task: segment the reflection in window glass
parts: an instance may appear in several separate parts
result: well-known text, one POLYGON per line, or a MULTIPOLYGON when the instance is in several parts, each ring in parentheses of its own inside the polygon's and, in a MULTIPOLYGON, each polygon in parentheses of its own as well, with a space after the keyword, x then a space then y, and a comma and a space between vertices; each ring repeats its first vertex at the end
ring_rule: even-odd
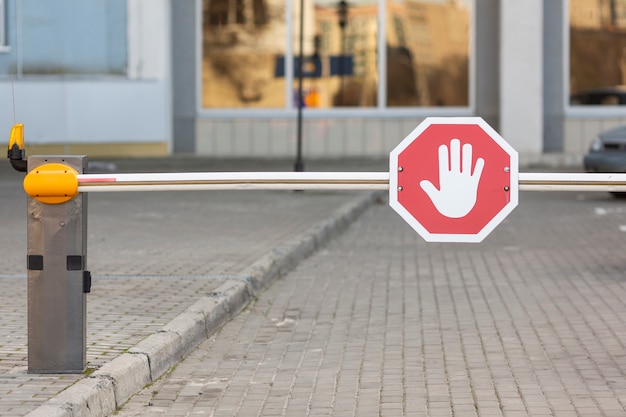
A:
MULTIPOLYGON (((292 1, 292 15, 285 16, 285 0, 203 0, 203 106, 209 108, 286 108, 289 94, 298 105, 300 36, 300 1, 292 1), (292 22, 290 46, 286 44, 287 32, 286 16, 292 22), (286 90, 286 80, 292 84, 290 90, 286 90), (292 53, 287 57, 287 45, 292 53)), ((470 5, 474 0, 386 0, 386 80, 382 90, 386 92, 385 106, 469 106, 470 5)), ((378 107, 380 71, 378 65, 380 8, 378 0, 303 0, 303 87, 302 104, 307 108, 378 107)))
POLYGON ((387 29, 386 33, 387 45, 387 105, 391 107, 400 106, 469 106, 469 98, 470 2, 466 0, 449 1, 427 0, 394 0, 387 3, 387 29))
MULTIPOLYGON (((377 20, 378 8, 375 1, 369 0, 316 0, 305 3, 304 52, 305 58, 303 62, 303 100, 306 107, 328 108, 337 107, 371 107, 377 105, 377 20)), ((296 55, 299 51, 299 30, 296 29, 293 42, 296 55)), ((294 97, 297 97, 297 78, 294 83, 294 97)), ((297 9, 294 13, 294 21, 298 20, 297 9)))
POLYGON ((202 102, 204 108, 272 108, 285 106, 285 75, 284 67, 287 26, 285 22, 285 0, 203 0, 203 21, 202 102))
POLYGON ((626 0, 570 0, 569 4, 570 32, 570 104, 577 105, 606 105, 625 104, 625 100, 619 97, 626 97, 626 90, 620 89, 620 85, 626 84, 626 0))
POLYGON ((20 0, 22 62, 23 74, 30 75, 84 75, 101 74, 122 75, 126 74, 127 58, 126 20, 127 7, 126 0, 94 0, 86 2, 81 0, 59 0, 52 2, 43 2, 36 0, 20 0))

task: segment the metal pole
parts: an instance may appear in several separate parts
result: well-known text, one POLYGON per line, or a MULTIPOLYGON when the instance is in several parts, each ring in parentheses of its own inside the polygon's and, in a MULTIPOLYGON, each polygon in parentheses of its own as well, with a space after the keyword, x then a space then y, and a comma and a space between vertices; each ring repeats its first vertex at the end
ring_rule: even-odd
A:
POLYGON ((197 190, 233 190, 270 189, 275 190, 312 189, 345 189, 388 189, 389 179, 388 172, 275 172, 225 172, 223 173, 156 173, 134 174, 90 174, 78 175, 78 192, 142 191, 197 190))
MULTIPOLYGON (((386 172, 223 172, 219 173, 152 173, 130 174, 77 174, 78 192, 99 192, 136 191, 235 189, 284 189, 289 190, 302 188, 323 190, 328 189, 388 189, 390 174, 386 172)), ((595 191, 626 192, 626 174, 598 173, 518 173, 519 190, 526 191, 595 191)))
POLYGON ((525 191, 594 191, 617 192, 626 192, 626 174, 618 173, 519 173, 519 189, 525 191))
POLYGON ((340 106, 347 106, 345 100, 345 24, 341 26, 341 48, 340 71, 340 99, 341 101, 340 106))
MULTIPOLYGON (((90 282, 90 273, 86 271, 87 257, 87 195, 81 194, 62 204, 45 204, 32 197, 28 198, 27 238, 28 306, 28 373, 82 373, 86 365, 86 294, 89 290, 90 282)), ((28 160, 29 173, 45 164, 54 163, 64 164, 82 173, 86 165, 86 156, 30 156, 28 160)))
POLYGON ((297 125, 297 151, 296 160, 293 171, 300 172, 304 171, 304 164, 302 158, 302 134, 303 100, 303 61, 304 57, 303 52, 303 44, 304 20, 303 16, 304 12, 304 0, 300 0, 300 15, 299 24, 300 28, 299 39, 299 56, 297 68, 298 74, 298 96, 297 98, 298 102, 297 125))
MULTIPOLYGON (((317 190, 353 190, 357 189, 380 190, 389 189, 391 176, 388 172, 244 172, 198 173, 150 173, 128 174, 88 174, 72 173, 66 169, 58 168, 58 163, 49 168, 42 164, 41 168, 27 175, 24 182, 24 187, 27 194, 36 200, 53 204, 70 201, 74 197, 86 192, 147 191, 204 190, 298 190, 302 189, 317 190)), ((511 181, 518 181, 518 189, 524 191, 591 191, 626 192, 626 174, 580 173, 519 173, 518 178, 511 181)))
POLYGON ((346 106, 345 99, 345 33, 347 21, 348 11, 348 3, 344 0, 340 0, 337 6, 338 17, 338 21, 340 28, 340 32, 341 40, 340 38, 341 57, 339 62, 340 66, 340 102, 339 106, 346 106))

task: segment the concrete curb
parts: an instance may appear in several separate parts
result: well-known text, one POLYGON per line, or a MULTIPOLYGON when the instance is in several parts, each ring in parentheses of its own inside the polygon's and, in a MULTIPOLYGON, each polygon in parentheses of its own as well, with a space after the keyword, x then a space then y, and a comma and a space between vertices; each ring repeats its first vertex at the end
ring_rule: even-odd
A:
POLYGON ((210 295, 200 299, 156 333, 151 335, 89 376, 82 379, 25 416, 29 417, 104 417, 111 414, 145 386, 159 378, 214 332, 237 314, 275 279, 285 274, 300 261, 310 255, 331 238, 341 232, 373 203, 381 198, 384 192, 373 192, 341 207, 326 220, 313 226, 300 236, 274 249, 247 268, 237 277, 229 278, 210 295))

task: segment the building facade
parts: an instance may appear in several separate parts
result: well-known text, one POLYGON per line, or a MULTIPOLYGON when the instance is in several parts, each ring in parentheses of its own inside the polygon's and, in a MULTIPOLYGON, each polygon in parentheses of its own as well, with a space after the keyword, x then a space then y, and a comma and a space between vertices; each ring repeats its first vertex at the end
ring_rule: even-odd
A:
POLYGON ((626 82, 626 0, 189 0, 62 0, 49 4, 32 0, 0 0, 0 124, 8 132, 14 120, 26 124, 26 139, 34 151, 81 153, 96 155, 163 155, 183 153, 221 157, 290 157, 296 153, 298 113, 302 105, 302 141, 304 158, 383 157, 427 116, 483 116, 519 153, 523 164, 546 160, 577 164, 596 133, 626 122, 626 106, 612 101, 594 105, 572 99, 598 88, 617 89, 626 82))
POLYGON ((32 0, 1 0, 0 6, 0 122, 6 138, 13 123, 24 123, 28 154, 39 153, 83 153, 93 155, 165 155, 172 150, 172 95, 170 5, 168 0, 62 0, 51 2, 32 0))

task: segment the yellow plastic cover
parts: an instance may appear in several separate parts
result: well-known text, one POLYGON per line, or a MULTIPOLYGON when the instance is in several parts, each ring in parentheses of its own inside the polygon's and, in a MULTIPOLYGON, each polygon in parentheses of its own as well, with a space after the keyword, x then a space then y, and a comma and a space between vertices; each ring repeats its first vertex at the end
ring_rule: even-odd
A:
POLYGON ((40 166, 30 171, 26 176, 24 180, 24 188, 27 194, 38 201, 49 204, 60 204, 68 201, 78 195, 78 171, 71 167, 60 163, 48 163, 40 166))

